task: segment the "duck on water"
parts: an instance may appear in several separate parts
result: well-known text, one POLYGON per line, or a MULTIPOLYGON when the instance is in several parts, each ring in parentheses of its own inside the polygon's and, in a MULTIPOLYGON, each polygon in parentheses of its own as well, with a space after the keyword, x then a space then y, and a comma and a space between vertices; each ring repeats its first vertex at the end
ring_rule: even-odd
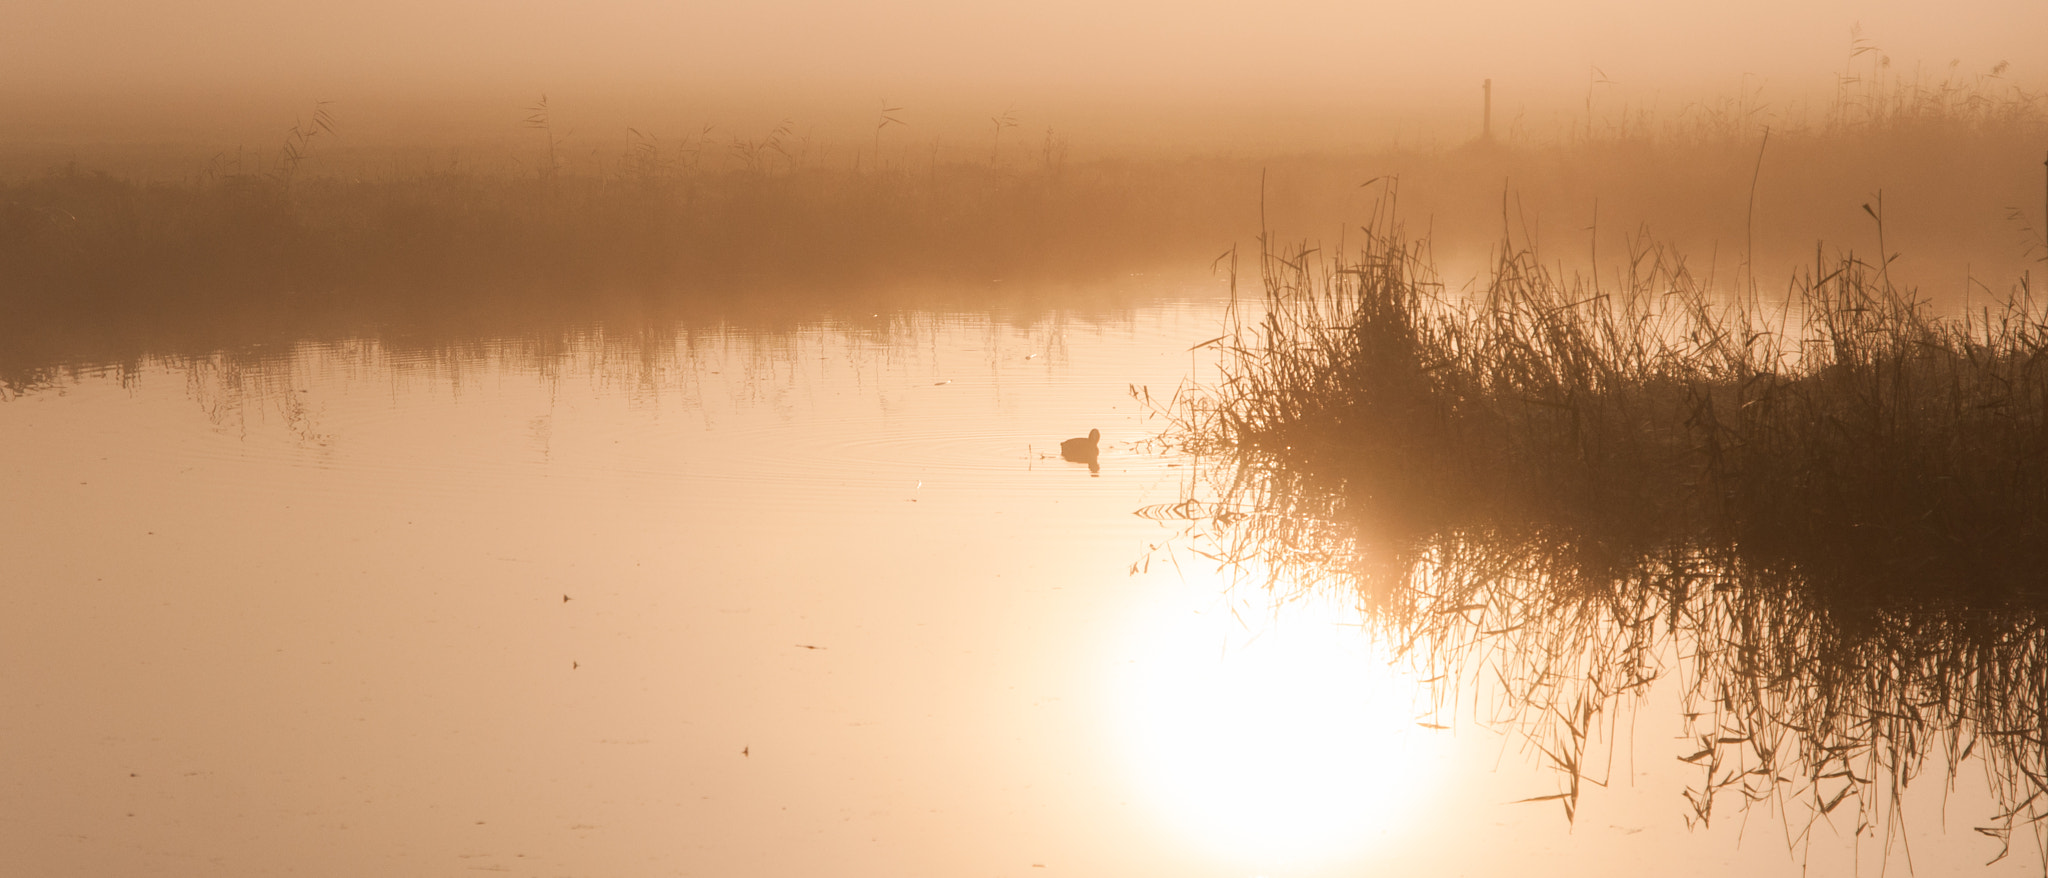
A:
POLYGON ((1061 444, 1061 457, 1068 461, 1088 464, 1092 474, 1099 471, 1099 449, 1100 431, 1092 428, 1086 438, 1075 438, 1064 440, 1061 444))

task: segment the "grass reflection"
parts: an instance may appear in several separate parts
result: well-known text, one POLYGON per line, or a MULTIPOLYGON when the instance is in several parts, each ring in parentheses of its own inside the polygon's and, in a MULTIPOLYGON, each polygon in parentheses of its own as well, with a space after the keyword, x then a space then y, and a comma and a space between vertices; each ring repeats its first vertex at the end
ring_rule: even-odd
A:
POLYGON ((1276 587, 1356 593, 1443 706, 1474 686, 1498 693, 1491 720, 1517 729, 1559 773, 1553 800, 1573 818, 1585 784, 1602 782, 1611 721, 1655 684, 1679 686, 1689 743, 1673 756, 1699 770, 1685 797, 1699 826, 1734 806, 1782 814, 1795 846, 1823 823, 1898 839, 1903 790, 1930 768, 1951 782, 1966 762, 1986 769, 1998 810, 1973 817, 2004 857, 2016 831, 2041 844, 2048 807, 2048 603, 2042 590, 2048 535, 2048 321, 2023 286, 2001 307, 1951 321, 1890 282, 1886 260, 1821 255, 1781 303, 1712 297, 1675 256, 1641 240, 1619 285, 1556 277, 1529 251, 1508 250, 1477 297, 1448 298, 1426 268, 1426 251, 1383 215, 1357 253, 1329 261, 1304 248, 1260 254, 1266 314, 1219 339, 1226 356, 1219 382, 1176 397, 1168 440, 1224 463, 1178 507, 1152 512, 1194 520, 1226 564, 1271 570, 1276 587))

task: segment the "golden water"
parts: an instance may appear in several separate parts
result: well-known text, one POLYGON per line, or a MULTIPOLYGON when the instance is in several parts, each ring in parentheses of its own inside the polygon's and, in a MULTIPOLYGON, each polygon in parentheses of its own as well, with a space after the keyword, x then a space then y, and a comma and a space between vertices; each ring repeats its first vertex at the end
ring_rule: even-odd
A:
MULTIPOLYGON (((1790 853, 1783 827, 1761 816, 1688 833, 1675 697, 1662 693, 1606 732, 1621 742, 1570 825, 1552 804, 1510 804, 1558 786, 1512 731, 1485 729, 1460 705, 1434 714, 1346 601, 1322 597, 1274 606, 1136 509, 1178 499, 1195 464, 1140 445, 1154 429, 1129 387, 1164 395, 1207 363, 1188 346, 1216 334, 1221 305, 1203 291, 1094 316, 908 312, 805 321, 769 332, 716 324, 628 335, 573 328, 550 340, 447 341, 408 349, 368 340, 82 374, 0 404, 0 543, 7 607, 0 615, 0 846, 14 875, 98 875, 973 875, 1800 875, 1904 867, 1903 854, 1845 824, 1790 853), (1059 459, 1057 442, 1102 430, 1101 473, 1059 459)), ((1973 869, 1996 850, 1967 830, 1984 799, 1966 783, 1951 796, 1945 833, 1937 779, 1909 838, 1921 873, 1973 869)), ((2021 849, 1994 872, 2038 873, 2040 859, 2021 849)))

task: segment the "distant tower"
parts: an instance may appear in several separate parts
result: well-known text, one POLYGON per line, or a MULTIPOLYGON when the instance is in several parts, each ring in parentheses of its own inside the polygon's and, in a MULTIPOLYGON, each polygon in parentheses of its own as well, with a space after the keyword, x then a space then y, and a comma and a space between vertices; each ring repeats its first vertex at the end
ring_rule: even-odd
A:
POLYGON ((1484 102, 1483 107, 1482 140, 1491 141, 1491 79, 1484 80, 1483 87, 1484 102))

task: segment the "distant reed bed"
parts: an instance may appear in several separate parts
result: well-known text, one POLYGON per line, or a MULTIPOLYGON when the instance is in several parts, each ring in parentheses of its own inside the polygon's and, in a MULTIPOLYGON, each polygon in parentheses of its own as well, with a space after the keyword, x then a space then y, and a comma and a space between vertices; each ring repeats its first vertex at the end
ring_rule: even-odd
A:
POLYGON ((986 306, 1013 304, 1009 291, 1100 281, 1177 264, 1195 264, 1230 231, 1205 224, 1224 195, 1178 185, 1170 168, 1109 163, 1073 168, 992 169, 976 163, 874 171, 776 163, 694 171, 651 159, 580 173, 451 172, 396 176, 284 173, 279 166, 205 174, 181 181, 144 182, 70 168, 0 185, 0 370, 211 350, 390 331, 501 333, 545 325, 690 313, 865 308, 892 297, 910 302, 949 284, 986 306))
POLYGON ((619 167, 604 173, 426 173, 405 176, 287 175, 279 171, 209 174, 178 182, 140 182, 69 167, 0 186, 0 300, 17 309, 62 308, 79 296, 132 305, 160 297, 364 293, 395 285, 458 296, 478 288, 648 285, 701 289, 745 280, 842 282, 927 276, 1000 277, 1082 272, 1168 254, 1194 231, 1175 219, 1209 196, 1170 190, 1170 175, 1110 165, 1060 172, 996 173, 985 167, 941 165, 915 173, 796 167, 679 174, 619 167))
POLYGON ((886 103, 870 128, 826 144, 788 122, 763 132, 693 129, 683 136, 569 134, 545 100, 506 115, 508 140, 467 152, 421 144, 378 149, 351 143, 347 114, 321 103, 267 147, 174 162, 164 148, 108 145, 99 168, 8 144, 0 178, 0 357, 19 367, 170 352, 188 353, 418 325, 489 332, 520 319, 586 321, 617 313, 736 306, 834 307, 882 287, 1087 282, 1181 265, 1197 269, 1230 242, 1254 235, 1259 205, 1278 228, 1341 229, 1360 211, 1364 180, 1394 175, 1408 183, 1410 215, 1430 216, 1437 255, 1460 270, 1479 267, 1506 226, 1532 240, 1587 242, 1597 263, 1621 231, 1647 227, 1692 254, 1702 287, 1782 274, 1817 234, 1848 241, 1858 202, 1881 188, 1898 208, 1890 233, 1951 292, 2048 228, 2033 180, 2048 133, 2048 103, 1990 73, 1903 78, 1868 51, 1853 56, 1832 99, 1810 106, 1749 90, 1729 100, 1650 110, 1612 100, 1605 83, 1590 83, 1583 115, 1546 124, 1504 115, 1496 139, 1364 147, 1308 143, 1300 153, 1174 157, 1175 151, 1072 158, 1067 134, 1030 135, 1011 112, 991 117, 980 143, 942 144, 886 103))

